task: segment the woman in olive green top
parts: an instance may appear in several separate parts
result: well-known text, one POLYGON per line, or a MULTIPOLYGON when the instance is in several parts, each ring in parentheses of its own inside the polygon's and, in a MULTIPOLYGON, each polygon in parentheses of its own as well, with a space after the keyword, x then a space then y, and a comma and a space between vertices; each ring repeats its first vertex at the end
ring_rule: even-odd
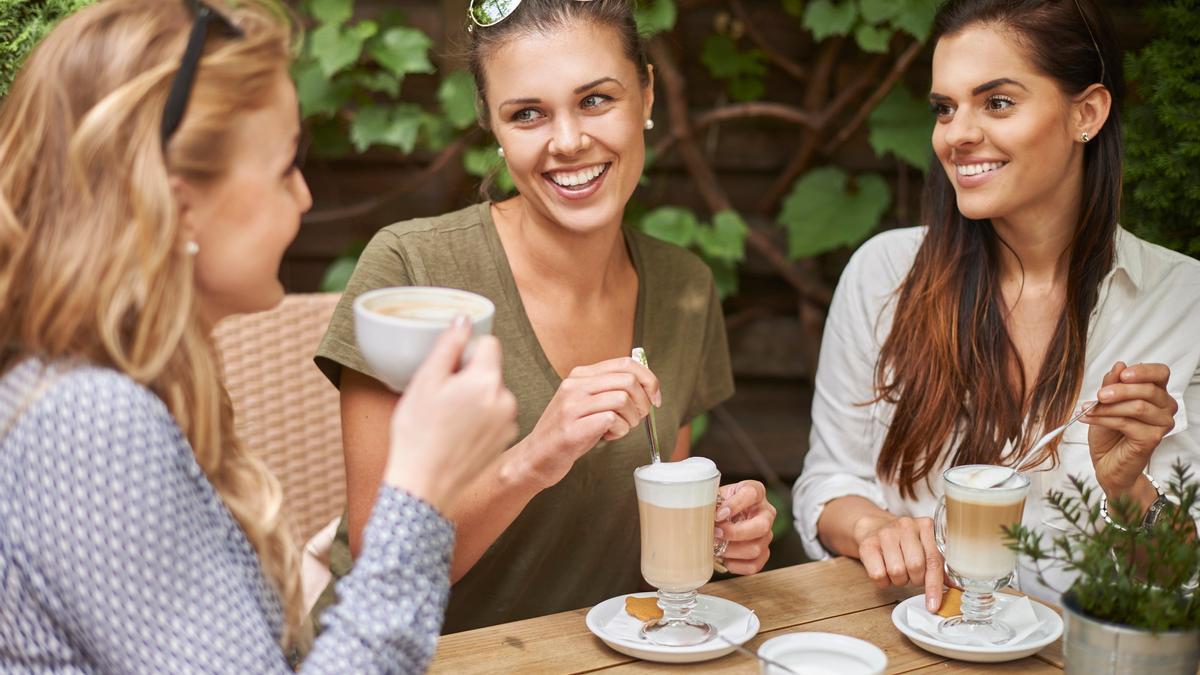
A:
MULTIPOLYGON (((336 578, 348 570, 376 493, 387 448, 387 416, 397 397, 371 377, 355 346, 351 305, 359 293, 375 288, 402 285, 450 286, 480 293, 495 302, 494 332, 505 350, 504 382, 518 398, 520 438, 484 478, 468 486, 451 517, 459 531, 451 572, 453 588, 444 631, 453 632, 586 606, 640 587, 638 521, 632 471, 649 460, 645 434, 629 434, 655 405, 661 444, 679 459, 688 454, 690 420, 732 395, 733 387, 721 309, 708 268, 689 252, 622 227, 623 211, 641 175, 653 96, 652 81, 628 0, 524 0, 501 23, 473 28, 470 58, 483 105, 483 125, 495 134, 520 195, 504 202, 478 205, 435 218, 402 222, 379 231, 363 254, 317 355, 317 364, 340 389, 349 502, 330 565, 336 578), (627 358, 633 346, 645 346, 654 374, 627 358)), ((728 542, 723 562, 734 573, 755 573, 765 564, 774 512, 757 480, 721 487, 726 502, 717 515, 714 536, 728 542)))

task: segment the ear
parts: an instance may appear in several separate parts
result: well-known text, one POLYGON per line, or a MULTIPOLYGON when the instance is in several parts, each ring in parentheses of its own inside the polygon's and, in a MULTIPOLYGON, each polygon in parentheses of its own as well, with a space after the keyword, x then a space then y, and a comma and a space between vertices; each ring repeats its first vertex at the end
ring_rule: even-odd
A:
POLYGON ((1095 138, 1100 132, 1107 120, 1111 110, 1112 102, 1112 96, 1108 89, 1101 84, 1092 84, 1075 102, 1072 121, 1075 126, 1075 135, 1077 139, 1085 132, 1091 138, 1095 138))
POLYGON ((654 100, 654 68, 652 64, 647 64, 647 83, 643 88, 643 119, 651 119, 654 100))
POLYGON ((184 241, 195 241, 201 228, 198 217, 199 194, 193 186, 179 176, 169 176, 169 183, 176 205, 181 238, 184 241))

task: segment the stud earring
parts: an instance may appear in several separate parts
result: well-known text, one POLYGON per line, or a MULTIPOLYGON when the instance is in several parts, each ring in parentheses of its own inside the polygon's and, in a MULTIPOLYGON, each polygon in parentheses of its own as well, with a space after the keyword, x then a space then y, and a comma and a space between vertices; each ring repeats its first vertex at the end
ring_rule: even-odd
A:
POLYGON ((497 155, 502 158, 506 157, 505 156, 505 151, 503 147, 498 147, 497 150, 497 155))
POLYGON ((647 119, 644 124, 644 128, 647 130, 652 130, 655 126, 653 119, 647 119))
POLYGON ((1081 139, 1083 143, 1085 143, 1089 142, 1090 138, 1089 134, 1087 132, 1083 132, 1081 135, 1081 139))
POLYGON ((185 252, 190 256, 194 256, 198 254, 199 250, 199 246, 197 242, 190 240, 185 243, 185 252))

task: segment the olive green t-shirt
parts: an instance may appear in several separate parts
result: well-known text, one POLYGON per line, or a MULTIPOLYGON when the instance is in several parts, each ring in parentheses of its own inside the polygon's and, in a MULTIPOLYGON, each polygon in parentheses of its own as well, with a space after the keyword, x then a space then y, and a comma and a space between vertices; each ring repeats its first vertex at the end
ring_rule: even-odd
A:
MULTIPOLYGON (((640 427, 618 441, 602 442, 578 460, 561 482, 536 496, 452 591, 443 632, 449 633, 588 606, 613 596, 637 590, 640 582, 638 516, 632 471, 650 458, 645 432, 640 427)), ((336 386, 343 367, 370 374, 355 345, 352 304, 358 294, 379 287, 414 285, 452 287, 479 293, 496 305, 493 330, 504 350, 504 380, 518 401, 519 439, 530 433, 562 382, 540 346, 522 303, 488 204, 480 204, 442 216, 401 222, 378 231, 362 255, 316 355, 316 363, 336 386)), ((690 252, 626 228, 625 238, 639 281, 633 344, 643 346, 662 387, 663 405, 656 413, 662 448, 674 448, 678 429, 733 394, 733 385, 722 312, 709 268, 690 252)), ((336 580, 347 573, 351 564, 344 518, 330 564, 336 580)), ((328 592, 316 612, 333 600, 328 592)))

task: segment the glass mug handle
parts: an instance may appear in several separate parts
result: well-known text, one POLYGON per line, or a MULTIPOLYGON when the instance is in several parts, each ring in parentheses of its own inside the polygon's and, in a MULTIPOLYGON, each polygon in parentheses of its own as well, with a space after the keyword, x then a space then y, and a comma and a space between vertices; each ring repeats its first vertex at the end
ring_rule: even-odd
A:
MULTIPOLYGON (((723 557, 728 545, 728 541, 724 539, 716 541, 714 536, 713 558, 718 562, 723 562, 723 557)), ((716 498, 714 513, 719 512, 725 500, 720 494, 718 486, 718 492, 716 498)))
POLYGON ((946 501, 943 495, 939 500, 933 516, 934 532, 935 543, 940 553, 945 559, 946 529, 945 515, 946 505, 946 501))

